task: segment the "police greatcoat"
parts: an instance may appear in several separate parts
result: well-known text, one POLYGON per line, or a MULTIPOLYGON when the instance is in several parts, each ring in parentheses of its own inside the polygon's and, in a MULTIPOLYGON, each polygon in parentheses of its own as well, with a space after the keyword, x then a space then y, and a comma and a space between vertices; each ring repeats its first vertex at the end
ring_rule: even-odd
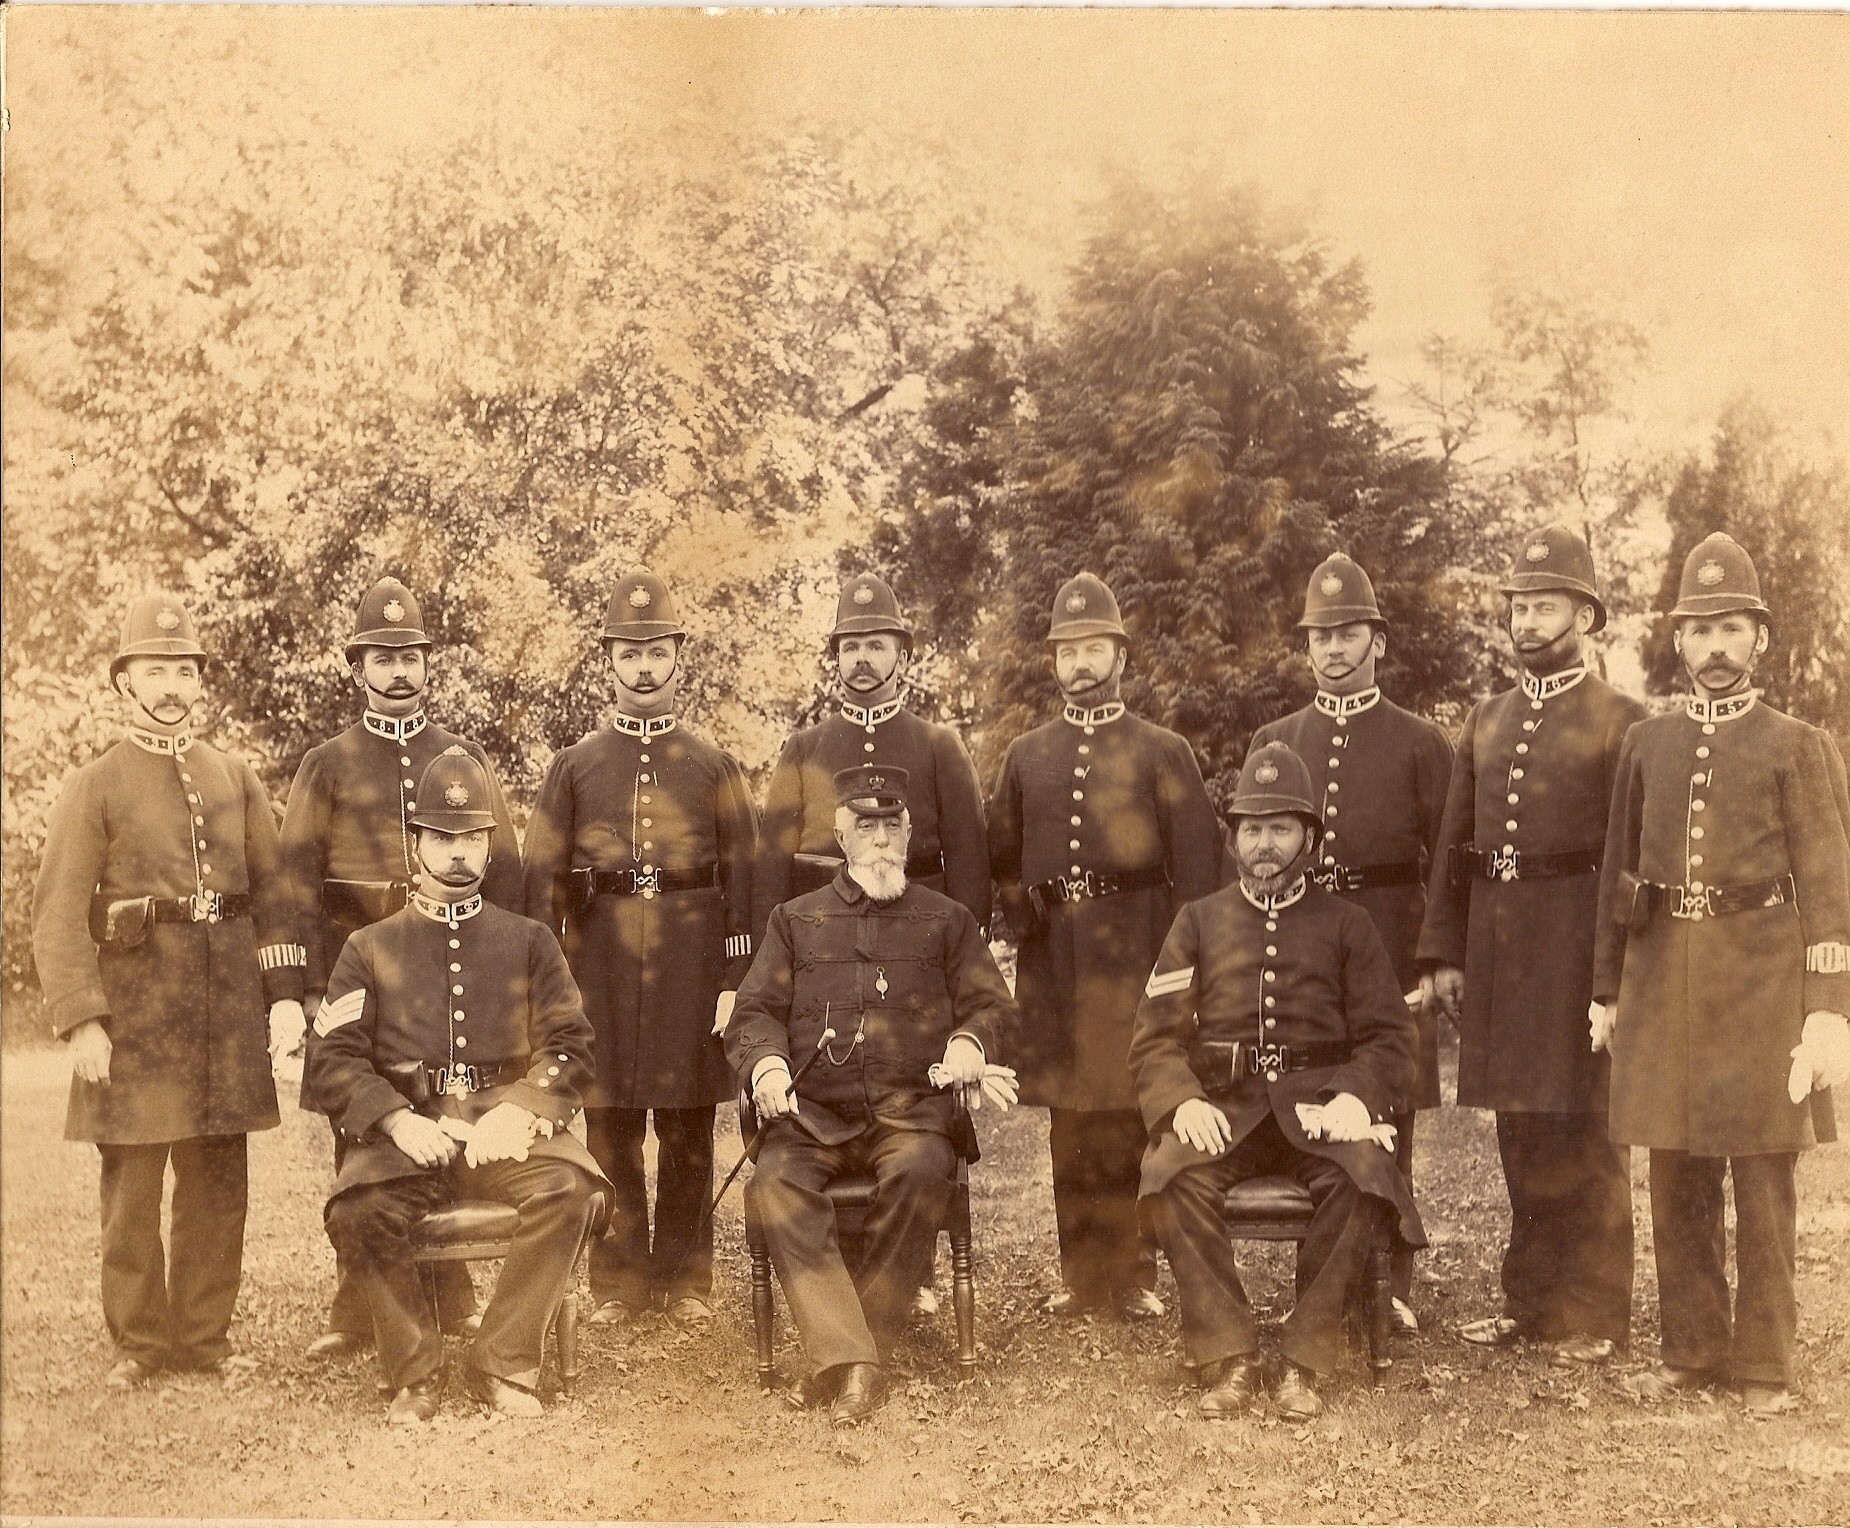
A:
POLYGON ((454 925, 413 905, 350 936, 330 980, 306 1063, 316 1095, 352 1142, 328 1198, 358 1186, 424 1174, 377 1127, 386 1116, 427 1094, 418 1112, 474 1122, 505 1099, 552 1123, 554 1134, 532 1142, 531 1155, 570 1161, 603 1182, 603 1175, 583 1145, 567 1132, 591 1073, 591 1030, 557 939, 544 926, 476 898, 462 908, 454 925), (450 1074, 462 1064, 474 1066, 483 1085, 464 1095, 443 1090, 450 1074), (341 999, 358 988, 367 994, 359 1008, 343 1009, 341 999))
MULTIPOLYGON (((1325 831, 1318 862, 1325 873, 1404 868, 1412 878, 1404 882, 1351 889, 1327 888, 1367 910, 1380 933, 1403 992, 1418 985, 1416 950, 1425 908, 1425 887, 1435 856, 1452 762, 1452 747, 1439 726, 1402 708, 1372 690, 1356 696, 1319 695, 1314 703, 1257 730, 1250 746, 1255 749, 1275 740, 1288 744, 1306 764, 1325 831)), ((1429 1109, 1441 1104, 1436 1018, 1419 1018, 1418 1066, 1410 1106, 1429 1109)))
POLYGON ((1109 721, 1054 720, 1018 738, 1007 752, 989 808, 990 863, 1004 909, 1020 942, 1016 989, 1022 1015, 1022 1102, 1075 1110, 1133 1110, 1138 1104, 1126 1058, 1144 982, 1179 907, 1216 889, 1221 849, 1219 826, 1191 749, 1182 736, 1126 712, 1109 721), (1160 870, 1167 882, 1071 902, 1029 897, 1029 889, 1058 877, 1138 872, 1160 870))
POLYGON ((113 1048, 108 1085, 72 1079, 65 1138, 117 1145, 156 1143, 272 1128, 280 1122, 268 1051, 267 1005, 302 993, 302 974, 279 869, 275 815, 260 781, 243 761, 195 739, 176 752, 168 739, 150 739, 150 747, 124 739, 70 778, 53 809, 34 897, 33 951, 53 1030, 62 1036, 86 1020, 105 1019, 113 1048), (98 945, 109 904, 130 899, 191 897, 201 890, 252 899, 250 914, 212 922, 154 922, 120 910, 116 923, 130 937, 98 945))
POLYGON ((967 750, 951 727, 927 721, 896 700, 870 709, 848 705, 790 736, 767 785, 760 850, 754 880, 754 930, 764 929, 773 906, 832 879, 833 869, 799 865, 797 854, 841 858, 834 834, 836 772, 868 764, 906 770, 911 828, 909 862, 942 855, 943 872, 909 874, 909 879, 960 901, 985 928, 990 920, 991 892, 981 789, 967 750))
POLYGON ((726 1054, 742 1086, 750 1087, 756 1065, 768 1056, 784 1057, 794 1075, 813 1056, 825 1027, 837 1031, 827 1050, 796 1086, 801 1109, 789 1119, 819 1142, 838 1145, 872 1123, 951 1136, 954 1105, 948 1091, 933 1088, 927 1075, 953 1034, 968 1034, 980 1044, 990 1062, 1006 1062, 1017 1029, 1016 1008, 973 915, 964 905, 922 886, 909 885, 899 898, 883 905, 870 899, 843 869, 829 885, 777 906, 740 993, 725 1039, 726 1054))
POLYGON ((1463 967, 1464 975, 1457 1104, 1503 1111, 1602 1112, 1607 1103, 1608 1059, 1589 1050, 1587 1023, 1599 881, 1596 872, 1504 880, 1453 870, 1460 850, 1523 855, 1583 854, 1594 864, 1605 842, 1607 812, 1625 730, 1645 714, 1642 706, 1590 673, 1529 682, 1483 700, 1467 716, 1455 756, 1417 953, 1419 960, 1463 967))
MULTIPOLYGON (((353 726, 306 752, 288 795, 282 829, 282 853, 294 903, 298 938, 307 951, 306 991, 322 992, 347 936, 373 918, 356 916, 348 894, 328 881, 412 884, 418 873, 411 816, 416 809, 416 783, 434 758, 457 745, 481 762, 489 780, 491 810, 496 821, 483 891, 488 900, 511 910, 521 910, 522 886, 519 845, 504 798, 483 749, 428 721, 402 738, 391 735, 413 718, 389 718, 368 712, 353 726)), ((383 903, 374 917, 393 909, 383 903)))
POLYGON ((1296 900, 1269 911, 1255 904, 1237 884, 1181 908, 1147 983, 1129 1053, 1139 1106, 1152 1138, 1144 1159, 1140 1198, 1158 1193, 1181 1168, 1207 1159, 1170 1129, 1176 1107, 1193 1098, 1207 1098, 1227 1115, 1235 1145, 1272 1115, 1286 1140, 1302 1152, 1335 1160, 1361 1189, 1396 1206, 1401 1236, 1412 1246, 1426 1243, 1410 1190, 1391 1153, 1372 1142, 1333 1142, 1308 1138, 1296 1115, 1298 1102, 1324 1103, 1344 1092, 1359 1098, 1377 1122, 1398 1106, 1410 1084, 1415 1064, 1416 1028, 1378 933, 1366 912, 1311 885, 1296 900), (1204 1047, 1262 1041, 1280 1045, 1347 1045, 1351 1055, 1336 1064, 1232 1080, 1230 1055, 1204 1047))
POLYGON ((752 885, 757 820, 741 768, 731 756, 667 718, 649 722, 649 736, 605 727, 557 755, 547 771, 526 836, 526 904, 529 915, 563 931, 563 943, 596 1037, 596 1072, 584 1100, 593 1107, 672 1109, 712 1105, 734 1095, 723 1049, 711 1032, 718 993, 736 988, 750 964, 752 885), (583 869, 708 875, 704 887, 585 898, 573 872, 583 869))
MULTIPOLYGON (((1641 721, 1628 732, 1621 751, 1602 874, 1594 992, 1618 1005, 1612 1050, 1611 1133, 1615 1142, 1719 1157, 1797 1151, 1818 1140, 1811 1100, 1795 1106, 1786 1094, 1791 1049, 1800 1042, 1806 1013, 1850 1006, 1850 977, 1840 953, 1850 949, 1850 856, 1834 798, 1835 746, 1825 734, 1756 700, 1737 713, 1724 700, 1715 719, 1683 710, 1641 721), (1738 887, 1791 876, 1792 890, 1775 904, 1691 920, 1643 905, 1639 882, 1687 889, 1738 887)), ((1834 1138, 1827 1093, 1816 1114, 1827 1139, 1834 1138)))

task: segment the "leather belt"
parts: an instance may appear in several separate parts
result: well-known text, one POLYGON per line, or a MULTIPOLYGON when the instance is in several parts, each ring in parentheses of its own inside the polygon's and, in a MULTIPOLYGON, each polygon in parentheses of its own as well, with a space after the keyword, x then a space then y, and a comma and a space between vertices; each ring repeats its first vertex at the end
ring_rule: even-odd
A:
POLYGON ((1270 1082, 1287 1073, 1339 1065, 1351 1059, 1352 1047, 1342 1042, 1316 1042, 1294 1045, 1265 1042, 1221 1042, 1196 1040, 1189 1048, 1190 1065, 1204 1085, 1212 1089, 1224 1087, 1250 1077, 1262 1076, 1270 1082))
POLYGON ((1523 851, 1494 851, 1486 853, 1468 846, 1451 850, 1450 879, 1456 888, 1477 877, 1506 882, 1519 880, 1557 878, 1597 872, 1600 867, 1601 849, 1585 849, 1546 854, 1523 851))
POLYGON ((1421 878, 1417 861, 1354 867, 1341 865, 1312 867, 1308 872, 1309 878, 1327 891, 1349 893, 1378 887, 1418 884, 1421 878))
POLYGON ((413 883, 409 879, 365 880, 325 879, 322 886, 321 906, 324 912, 343 922, 363 926, 380 921, 406 906, 413 883))
POLYGON ((1162 865, 1127 872, 1103 873, 1088 870, 1078 877, 1059 876, 1033 885, 1029 890, 1048 900, 1062 902, 1076 902, 1089 898, 1101 897, 1168 884, 1168 873, 1162 865))
POLYGON ((575 868, 571 873, 582 904, 587 904, 597 896, 625 896, 653 892, 673 892, 710 888, 718 883, 718 865, 711 864, 697 869, 643 869, 599 870, 589 867, 575 868))
POLYGON ((91 935, 97 944, 134 948, 145 940, 149 928, 156 923, 211 923, 249 916, 253 900, 248 893, 207 892, 188 897, 92 898, 89 921, 91 935))
POLYGON ((251 894, 226 894, 215 892, 206 892, 192 897, 150 898, 153 920, 158 923, 216 922, 249 916, 252 908, 251 894))
POLYGON ((519 1062, 459 1064, 452 1066, 423 1068, 431 1096, 463 1096, 482 1091, 501 1082, 517 1081, 525 1076, 527 1068, 519 1062))
POLYGON ((1632 927, 1640 927, 1654 913, 1666 913, 1673 918, 1697 920, 1790 903, 1797 899, 1793 875, 1788 873, 1778 877, 1727 886, 1705 886, 1698 892, 1687 886, 1637 881, 1633 894, 1632 927))

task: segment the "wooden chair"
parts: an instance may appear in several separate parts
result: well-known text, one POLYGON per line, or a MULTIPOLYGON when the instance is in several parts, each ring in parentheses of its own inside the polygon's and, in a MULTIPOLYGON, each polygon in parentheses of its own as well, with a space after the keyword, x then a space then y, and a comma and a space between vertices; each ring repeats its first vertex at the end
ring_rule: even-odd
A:
MULTIPOLYGON (((1311 1196, 1303 1186, 1289 1177, 1264 1175, 1231 1186, 1223 1202, 1223 1216, 1233 1241, 1291 1242, 1301 1246, 1308 1235, 1312 1212, 1311 1196)), ((1351 1294, 1349 1312, 1352 1341, 1359 1327, 1366 1345, 1371 1381, 1379 1387, 1393 1362, 1388 1350, 1393 1319, 1390 1304, 1388 1235, 1385 1230, 1376 1236, 1362 1281, 1351 1294)))
MULTIPOLYGON (((967 1161, 960 1153, 955 1184, 942 1229, 950 1239, 959 1378, 973 1375, 977 1362, 974 1323, 975 1303, 972 1242, 967 1161)), ((775 1311, 770 1258, 752 1180, 747 1178, 744 1190, 744 1223, 749 1256, 757 1377, 762 1388, 773 1388, 775 1311)), ((875 1184, 871 1174, 844 1174, 825 1188, 837 1215, 838 1237, 852 1268, 851 1250, 858 1239, 864 1217, 874 1202, 875 1184)), ((741 1138, 748 1143, 755 1138, 760 1123, 748 1092, 741 1095, 739 1107, 741 1138)))
MULTIPOLYGON (((491 1200, 462 1200, 427 1214, 413 1230, 413 1259, 425 1281, 427 1294, 431 1293, 431 1271, 437 1264, 502 1259, 508 1255, 521 1218, 514 1206, 491 1200)), ((578 1343, 579 1309, 577 1291, 590 1244, 604 1231, 609 1211, 607 1196, 602 1191, 592 1196, 589 1215, 563 1295, 548 1326, 555 1341, 563 1395, 573 1396, 579 1372, 578 1343)))

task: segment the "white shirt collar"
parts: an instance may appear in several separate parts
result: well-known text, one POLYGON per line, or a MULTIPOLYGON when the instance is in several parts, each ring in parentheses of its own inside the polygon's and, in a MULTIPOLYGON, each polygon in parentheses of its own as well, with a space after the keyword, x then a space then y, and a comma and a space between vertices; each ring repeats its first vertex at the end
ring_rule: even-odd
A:
POLYGON ((426 714, 420 709, 401 717, 386 716, 368 709, 363 714, 362 723, 369 732, 394 742, 403 743, 419 734, 428 724, 426 714))
POLYGON ((631 717, 619 711, 613 714, 612 725, 617 732, 645 740, 665 734, 675 729, 678 719, 672 714, 651 718, 639 718, 631 717))
POLYGON ((1272 897, 1258 897, 1253 894, 1243 879, 1238 882, 1242 896, 1254 907, 1269 914, 1291 906, 1303 898, 1307 890, 1307 879, 1301 875, 1288 891, 1272 897))
POLYGON ((903 706, 903 695, 895 697, 872 707, 861 707, 847 701, 841 703, 841 713, 842 717, 853 725, 870 729, 876 727, 897 715, 903 706))
POLYGON ((483 897, 479 892, 454 903, 443 902, 426 896, 420 891, 413 890, 410 899, 411 904, 418 913, 435 922, 443 923, 452 928, 480 913, 483 907, 483 897))
POLYGON ((1349 695, 1339 695, 1319 690, 1315 697, 1316 708, 1324 714, 1333 718, 1346 718, 1367 711, 1381 699, 1381 690, 1376 686, 1349 695))
POLYGON ((1063 707, 1063 719, 1072 725, 1084 727, 1105 725, 1122 717, 1126 711, 1126 706, 1120 700, 1089 708, 1079 706, 1069 701, 1063 707))
POLYGON ((1693 720, 1704 723, 1714 723, 1737 718, 1752 709, 1760 694, 1758 690, 1750 689, 1739 694, 1712 699, 1692 695, 1686 698, 1686 713, 1693 720))
POLYGON ((1532 700, 1546 700, 1566 692, 1586 678, 1589 671, 1584 665, 1578 665, 1545 677, 1539 678, 1525 670, 1521 676, 1521 686, 1525 694, 1532 700))
POLYGON ((190 733, 186 732, 170 735, 153 732, 131 726, 128 730, 129 738, 134 744, 151 753, 164 756, 180 756, 190 749, 194 741, 190 733))

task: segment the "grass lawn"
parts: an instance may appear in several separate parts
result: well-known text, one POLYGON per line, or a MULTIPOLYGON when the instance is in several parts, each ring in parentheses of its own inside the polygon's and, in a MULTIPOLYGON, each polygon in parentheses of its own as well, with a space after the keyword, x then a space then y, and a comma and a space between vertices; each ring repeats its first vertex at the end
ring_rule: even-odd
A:
MULTIPOLYGON (((252 1206, 235 1343, 264 1367, 237 1384, 176 1376, 126 1396, 99 1388, 110 1357, 97 1300, 97 1153, 60 1139, 69 1066, 61 1050, 32 1042, 20 1011, 7 1016, 0 1185, 4 1263, 0 1508, 12 1514, 494 1518, 1548 1522, 1563 1523, 1850 1522, 1850 1148, 1811 1152, 1800 1169, 1800 1413, 1752 1422, 1730 1397, 1698 1398, 1649 1412, 1626 1403, 1612 1375, 1561 1374, 1531 1354, 1481 1354, 1447 1335, 1458 1320, 1492 1311, 1506 1213, 1489 1116, 1449 1109, 1422 1117, 1417 1169, 1434 1249, 1420 1261, 1422 1337, 1401 1343, 1386 1392, 1371 1392, 1354 1358, 1319 1423, 1296 1430, 1263 1413, 1221 1425, 1198 1420, 1180 1370, 1175 1311, 1149 1328, 1103 1320, 1061 1325, 1032 1312, 1055 1267, 1043 1110, 980 1119, 986 1160, 974 1172, 981 1369, 973 1383, 955 1384, 949 1310, 908 1341, 896 1394, 867 1428, 837 1437, 822 1417, 795 1413, 754 1385, 737 1189, 720 1212, 715 1328, 691 1339, 659 1323, 586 1330, 587 1368, 575 1401, 556 1397, 540 1422, 491 1421, 454 1393, 428 1430, 387 1435, 370 1359, 321 1369, 300 1361, 332 1285, 332 1256, 319 1223, 328 1156, 325 1125, 295 1111, 252 1143, 252 1206)), ((1639 1254, 1634 1367, 1654 1356, 1657 1324, 1641 1154, 1635 1164, 1639 1254)), ((1275 1316, 1290 1284, 1286 1255, 1266 1249, 1247 1258, 1254 1303, 1275 1316)), ((722 1115, 720 1164, 736 1154, 736 1129, 722 1115)), ((798 1364, 787 1320, 780 1316, 781 1361, 798 1364)))

